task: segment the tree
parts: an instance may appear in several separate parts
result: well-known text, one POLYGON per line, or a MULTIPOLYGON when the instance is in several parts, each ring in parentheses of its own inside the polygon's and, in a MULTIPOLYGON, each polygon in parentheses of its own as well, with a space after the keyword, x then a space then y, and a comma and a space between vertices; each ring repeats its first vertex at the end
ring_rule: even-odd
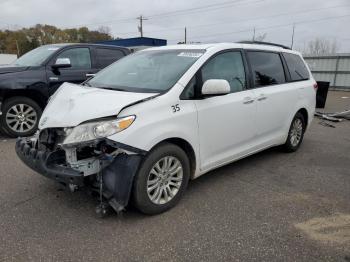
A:
POLYGON ((24 28, 13 30, 0 30, 0 52, 16 54, 22 55, 27 52, 41 45, 57 43, 76 42, 95 42, 105 40, 111 40, 112 38, 110 32, 111 30, 107 27, 100 28, 100 31, 91 31, 86 27, 67 29, 62 30, 54 26, 38 24, 29 28, 24 28))
POLYGON ((256 36, 254 40, 257 41, 264 41, 267 35, 267 33, 264 33, 264 34, 256 36))
POLYGON ((100 34, 111 35, 111 28, 108 26, 100 26, 99 28, 98 26, 97 32, 102 33, 100 34))
POLYGON ((324 38, 315 38, 315 39, 308 42, 302 51, 303 55, 316 55, 314 56, 323 55, 332 54, 336 53, 339 49, 339 43, 334 39, 332 40, 324 38))

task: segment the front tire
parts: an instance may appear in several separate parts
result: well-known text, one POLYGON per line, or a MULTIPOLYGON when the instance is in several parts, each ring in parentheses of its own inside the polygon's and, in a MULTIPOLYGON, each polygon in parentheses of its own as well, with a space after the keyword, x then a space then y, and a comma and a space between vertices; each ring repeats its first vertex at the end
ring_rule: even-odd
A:
POLYGON ((303 116, 299 111, 294 117, 291 124, 286 142, 283 146, 283 149, 287 152, 293 152, 297 151, 301 144, 302 143, 306 126, 305 120, 303 116))
POLYGON ((189 160, 186 154, 182 149, 175 145, 167 143, 164 143, 154 149, 147 155, 140 168, 134 180, 133 193, 133 201, 136 208, 143 213, 150 215, 158 214, 166 211, 175 206, 181 198, 187 186, 190 175, 190 165, 189 160))
POLYGON ((42 111, 39 105, 34 101, 26 97, 14 97, 5 101, 2 108, 2 114, 0 117, 0 126, 3 132, 7 135, 11 137, 24 137, 29 136, 34 134, 37 129, 40 117, 41 117, 42 111))

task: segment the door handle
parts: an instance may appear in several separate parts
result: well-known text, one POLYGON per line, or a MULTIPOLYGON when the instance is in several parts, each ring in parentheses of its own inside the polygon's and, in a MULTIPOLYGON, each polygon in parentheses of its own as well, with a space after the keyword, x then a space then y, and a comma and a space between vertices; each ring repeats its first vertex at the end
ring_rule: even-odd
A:
POLYGON ((267 99, 267 97, 263 94, 261 94, 257 99, 258 101, 262 101, 267 99))
POLYGON ((245 97, 243 101, 244 104, 250 104, 254 102, 254 101, 255 100, 250 97, 245 97))
POLYGON ((52 81, 57 81, 60 79, 57 77, 49 77, 49 80, 52 81))
POLYGON ((94 77, 96 75, 93 73, 88 73, 87 72, 86 77, 94 77))

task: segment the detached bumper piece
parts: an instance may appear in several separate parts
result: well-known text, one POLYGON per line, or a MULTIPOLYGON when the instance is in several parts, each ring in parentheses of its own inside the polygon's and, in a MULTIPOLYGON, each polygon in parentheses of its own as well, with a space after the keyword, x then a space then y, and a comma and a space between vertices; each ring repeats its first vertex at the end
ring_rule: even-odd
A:
POLYGON ((114 210, 118 212, 124 209, 125 206, 127 206, 132 188, 133 181, 136 174, 139 166, 142 159, 142 155, 132 155, 122 154, 116 157, 115 157, 111 164, 102 170, 102 174, 104 187, 112 196, 109 200, 109 204, 113 207, 114 210))
POLYGON ((65 162, 65 152, 60 150, 51 152, 38 150, 32 147, 31 142, 26 139, 19 138, 16 142, 15 150, 18 156, 28 167, 37 172, 49 178, 57 181, 66 185, 73 184, 79 186, 84 186, 84 176, 80 172, 64 166, 59 164, 65 162))

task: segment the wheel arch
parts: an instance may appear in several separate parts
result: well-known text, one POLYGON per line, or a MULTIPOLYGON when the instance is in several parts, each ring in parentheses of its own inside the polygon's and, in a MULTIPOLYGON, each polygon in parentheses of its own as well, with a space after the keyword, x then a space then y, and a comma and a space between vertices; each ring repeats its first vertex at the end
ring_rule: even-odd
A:
POLYGON ((23 97, 28 98, 32 100, 38 104, 42 110, 45 108, 47 101, 47 100, 44 95, 37 91, 29 90, 9 90, 3 94, 3 103, 10 99, 15 98, 23 97))
POLYGON ((184 139, 182 138, 176 137, 173 137, 162 140, 155 145, 154 145, 151 150, 161 144, 166 143, 170 143, 175 145, 179 147, 185 152, 189 159, 190 163, 190 178, 193 179, 195 175, 197 166, 197 162, 196 155, 194 149, 190 143, 184 139))

